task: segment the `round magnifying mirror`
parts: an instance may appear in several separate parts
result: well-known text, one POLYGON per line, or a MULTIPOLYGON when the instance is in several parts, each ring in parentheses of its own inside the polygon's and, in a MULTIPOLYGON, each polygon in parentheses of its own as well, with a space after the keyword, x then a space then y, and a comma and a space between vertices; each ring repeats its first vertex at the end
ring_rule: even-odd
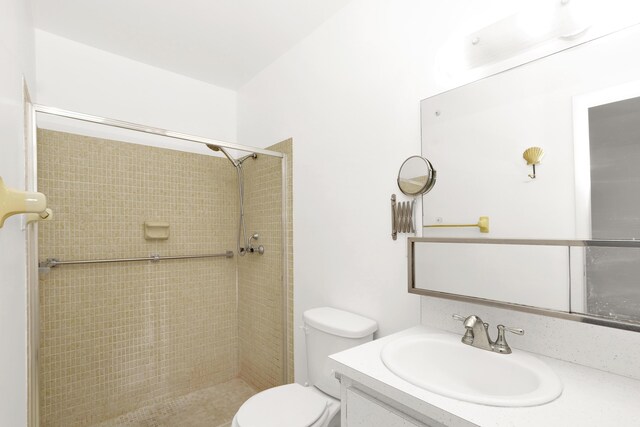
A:
POLYGON ((414 196, 422 195, 427 193, 432 189, 435 184, 437 174, 430 161, 423 157, 419 156, 411 156, 403 162, 398 174, 397 182, 400 189, 405 195, 414 196))

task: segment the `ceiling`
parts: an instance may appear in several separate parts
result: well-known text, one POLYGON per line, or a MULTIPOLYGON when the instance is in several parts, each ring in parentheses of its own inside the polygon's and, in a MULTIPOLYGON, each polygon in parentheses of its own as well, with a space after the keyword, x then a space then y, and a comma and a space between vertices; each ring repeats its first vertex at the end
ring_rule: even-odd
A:
POLYGON ((314 30, 351 0, 342 0, 139 0, 32 0, 36 28, 103 50, 226 88, 237 89, 314 30))

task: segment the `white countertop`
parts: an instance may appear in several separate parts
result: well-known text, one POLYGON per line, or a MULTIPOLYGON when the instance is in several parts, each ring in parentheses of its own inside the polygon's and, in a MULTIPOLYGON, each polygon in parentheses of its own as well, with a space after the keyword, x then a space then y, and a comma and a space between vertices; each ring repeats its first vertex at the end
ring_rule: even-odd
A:
MULTIPOLYGON (((494 407, 465 402, 445 397, 415 386, 392 373, 380 360, 380 352, 387 343, 400 337, 423 333, 454 334, 425 326, 418 326, 333 355, 332 367, 335 371, 435 420, 447 425, 461 425, 459 418, 480 426, 581 426, 607 427, 640 426, 640 381, 536 354, 535 356, 549 365, 561 379, 564 388, 561 396, 554 401, 541 406, 517 408, 494 407), (440 411, 445 411, 455 417, 450 417, 440 411)), ((514 352, 523 351, 514 348, 514 352)))

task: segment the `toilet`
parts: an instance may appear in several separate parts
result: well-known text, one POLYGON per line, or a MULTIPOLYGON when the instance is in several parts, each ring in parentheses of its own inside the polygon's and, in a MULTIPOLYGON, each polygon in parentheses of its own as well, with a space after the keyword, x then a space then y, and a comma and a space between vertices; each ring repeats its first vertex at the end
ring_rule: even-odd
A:
POLYGON ((303 315, 307 354, 307 363, 310 386, 306 387, 295 383, 272 388, 259 393, 247 400, 237 412, 232 422, 232 427, 336 427, 340 425, 340 385, 328 365, 328 356, 372 340, 373 334, 377 329, 377 323, 370 319, 348 312, 328 307, 321 307, 305 311, 303 315))

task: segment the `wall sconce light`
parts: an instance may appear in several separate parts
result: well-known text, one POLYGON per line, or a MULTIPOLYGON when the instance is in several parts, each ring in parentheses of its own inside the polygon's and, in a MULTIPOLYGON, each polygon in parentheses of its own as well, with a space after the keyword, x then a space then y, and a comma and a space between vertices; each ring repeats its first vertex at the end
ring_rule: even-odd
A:
POLYGON ((38 216, 29 217, 29 221, 39 218, 44 219, 50 218, 52 214, 51 210, 47 208, 47 202, 45 194, 34 192, 27 192, 10 189, 6 187, 1 177, 0 180, 0 227, 4 226, 4 221, 10 216, 18 214, 34 214, 38 216))
POLYGON ((540 163, 545 153, 543 149, 539 147, 530 147, 524 151, 523 156, 527 163, 527 165, 531 165, 533 169, 533 173, 528 175, 532 179, 536 179, 536 165, 540 163))

